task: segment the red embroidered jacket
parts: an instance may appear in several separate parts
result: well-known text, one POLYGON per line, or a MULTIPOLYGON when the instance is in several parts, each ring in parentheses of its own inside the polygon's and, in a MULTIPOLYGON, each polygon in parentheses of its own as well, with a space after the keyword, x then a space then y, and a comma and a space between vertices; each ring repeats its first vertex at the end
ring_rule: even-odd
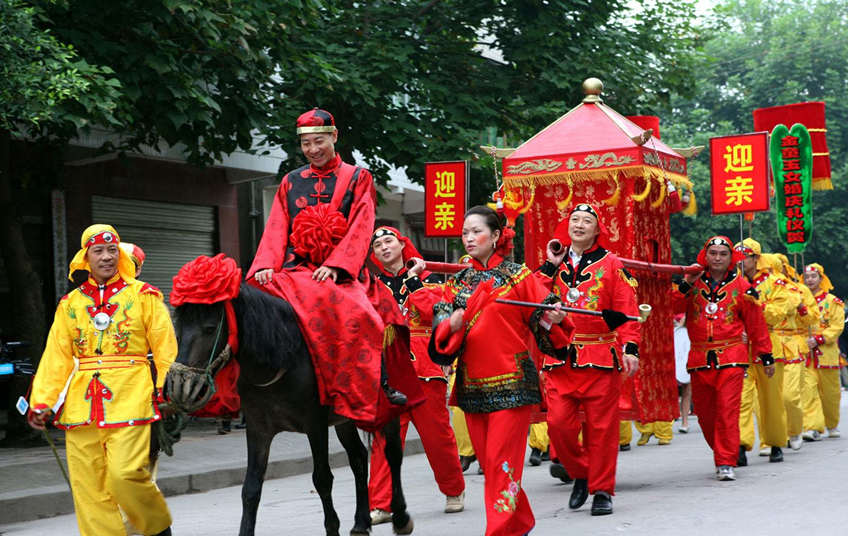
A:
POLYGON ((486 268, 473 259, 471 268, 460 271, 446 283, 442 300, 434 306, 434 325, 436 329, 430 344, 430 356, 436 363, 449 364, 458 358, 455 386, 451 397, 452 403, 467 412, 483 413, 540 403, 541 399, 538 369, 528 350, 529 338, 533 335, 542 353, 554 354, 567 346, 574 328, 569 318, 547 330, 540 323, 544 310, 514 306, 494 302, 498 298, 502 298, 539 303, 553 303, 560 300, 548 293, 526 266, 502 260, 500 256, 494 255, 486 268), (465 309, 465 328, 451 334, 448 317, 458 308, 465 309))
MULTIPOLYGON (((629 315, 638 315, 636 296, 637 281, 625 269, 616 255, 596 245, 583 253, 577 266, 572 266, 567 250, 564 261, 558 267, 549 262, 544 263, 536 273, 538 279, 568 306, 597 311, 608 309, 616 310, 629 315), (567 298, 570 287, 578 290, 580 294, 572 301, 567 298)), ((572 367, 589 367, 621 370, 621 364, 618 358, 622 349, 627 346, 627 352, 638 356, 638 345, 640 341, 640 323, 628 321, 612 332, 601 317, 576 314, 570 314, 571 319, 576 327, 569 356, 572 367)), ((554 358, 545 357, 545 367, 550 368, 566 364, 554 358)))
POLYGON ((398 274, 394 275, 381 271, 377 277, 390 289, 401 310, 410 330, 410 346, 411 358, 417 374, 420 379, 429 380, 437 379, 446 382, 447 380, 441 367, 433 362, 428 355, 428 345, 432 333, 433 313, 433 306, 442 298, 442 286, 437 275, 427 273, 423 274, 423 279, 418 276, 408 277, 408 269, 404 266, 398 274))
POLYGON ((758 293, 742 275, 730 269, 723 281, 713 282, 706 272, 692 286, 684 282, 671 290, 674 314, 686 313, 687 327, 691 345, 687 366, 689 371, 711 367, 748 366, 748 346, 742 338, 745 332, 753 352, 767 365, 773 363, 771 356, 772 346, 762 309, 758 301, 758 293), (716 305, 707 307, 711 302, 716 305))

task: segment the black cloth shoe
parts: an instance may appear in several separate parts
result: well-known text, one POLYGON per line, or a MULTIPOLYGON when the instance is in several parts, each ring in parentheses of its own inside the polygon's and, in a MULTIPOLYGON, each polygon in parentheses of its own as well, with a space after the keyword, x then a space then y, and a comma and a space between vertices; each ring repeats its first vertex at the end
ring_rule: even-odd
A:
POLYGON ((388 383, 383 383, 382 388, 390 403, 394 405, 407 405, 408 400, 405 394, 389 386, 388 383))
POLYGON ((608 515, 613 513, 613 510, 611 497, 608 493, 601 491, 595 492, 591 509, 591 515, 593 516, 608 515))
POLYGON ((172 536, 172 534, 171 527, 169 527, 164 530, 154 535, 155 536, 172 536))
POLYGON ((631 449, 631 448, 630 444, 622 444, 619 446, 619 450, 622 451, 630 451, 631 449))
POLYGON ((587 479, 575 479, 572 492, 569 501, 569 509, 578 509, 585 503, 588 497, 588 486, 587 479))
POLYGON ((467 471, 472 463, 476 460, 476 455, 464 456, 460 455, 459 458, 461 466, 462 472, 467 471))
POLYGON ((529 464, 532 466, 538 466, 541 464, 541 460, 542 454, 540 450, 536 448, 532 448, 531 453, 529 459, 529 464))
POLYGON ((543 452, 541 456, 541 460, 542 462, 551 461, 551 460, 549 452, 547 450, 543 452))
POLYGON ((571 483, 573 480, 567 472, 563 465, 559 463, 555 462, 551 464, 549 471, 551 476, 560 480, 565 483, 571 483))
POLYGON ((748 465, 745 446, 740 445, 738 457, 737 462, 737 467, 744 467, 748 465))
POLYGON ((782 462, 784 458, 781 447, 772 446, 771 451, 769 457, 769 462, 773 463, 782 462))

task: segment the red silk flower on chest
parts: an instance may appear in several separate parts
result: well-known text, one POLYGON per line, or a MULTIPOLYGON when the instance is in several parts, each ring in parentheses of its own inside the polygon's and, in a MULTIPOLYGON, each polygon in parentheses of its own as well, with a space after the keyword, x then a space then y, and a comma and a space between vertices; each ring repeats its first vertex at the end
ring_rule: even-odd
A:
POLYGON ((314 265, 321 265, 329 256, 335 247, 342 239, 347 231, 348 222, 340 212, 324 202, 304 208, 293 220, 290 241, 296 253, 302 257, 309 259, 314 265))

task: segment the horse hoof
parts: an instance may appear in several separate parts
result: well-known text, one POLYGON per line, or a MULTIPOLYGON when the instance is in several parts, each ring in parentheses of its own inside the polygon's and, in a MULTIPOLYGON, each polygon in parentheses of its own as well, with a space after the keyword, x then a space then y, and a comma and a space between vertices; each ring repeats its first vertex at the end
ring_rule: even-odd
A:
POLYGON ((405 535, 412 534, 414 528, 414 524, 411 516, 406 524, 403 528, 393 527, 394 533, 398 535, 405 535))

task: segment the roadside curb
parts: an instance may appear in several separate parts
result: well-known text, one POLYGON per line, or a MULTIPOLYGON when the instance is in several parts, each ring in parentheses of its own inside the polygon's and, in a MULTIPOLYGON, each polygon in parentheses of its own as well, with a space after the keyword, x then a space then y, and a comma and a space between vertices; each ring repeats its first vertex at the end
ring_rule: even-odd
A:
MULTIPOLYGON (((71 494, 66 485, 55 485, 22 491, 0 494, 0 525, 24 522, 74 513, 74 509, 71 494)), ((221 467, 199 472, 162 476, 157 479, 157 484, 166 497, 192 493, 199 493, 232 486, 240 486, 243 482, 246 471, 246 458, 244 467, 221 467)), ((265 480, 269 480, 310 473, 312 469, 312 460, 310 456, 269 461, 266 473, 265 480)), ((410 438, 405 442, 404 455, 413 455, 423 453, 423 448, 420 438, 410 438)), ((329 461, 331 468, 345 467, 348 463, 346 454, 343 450, 329 453, 329 461)))

